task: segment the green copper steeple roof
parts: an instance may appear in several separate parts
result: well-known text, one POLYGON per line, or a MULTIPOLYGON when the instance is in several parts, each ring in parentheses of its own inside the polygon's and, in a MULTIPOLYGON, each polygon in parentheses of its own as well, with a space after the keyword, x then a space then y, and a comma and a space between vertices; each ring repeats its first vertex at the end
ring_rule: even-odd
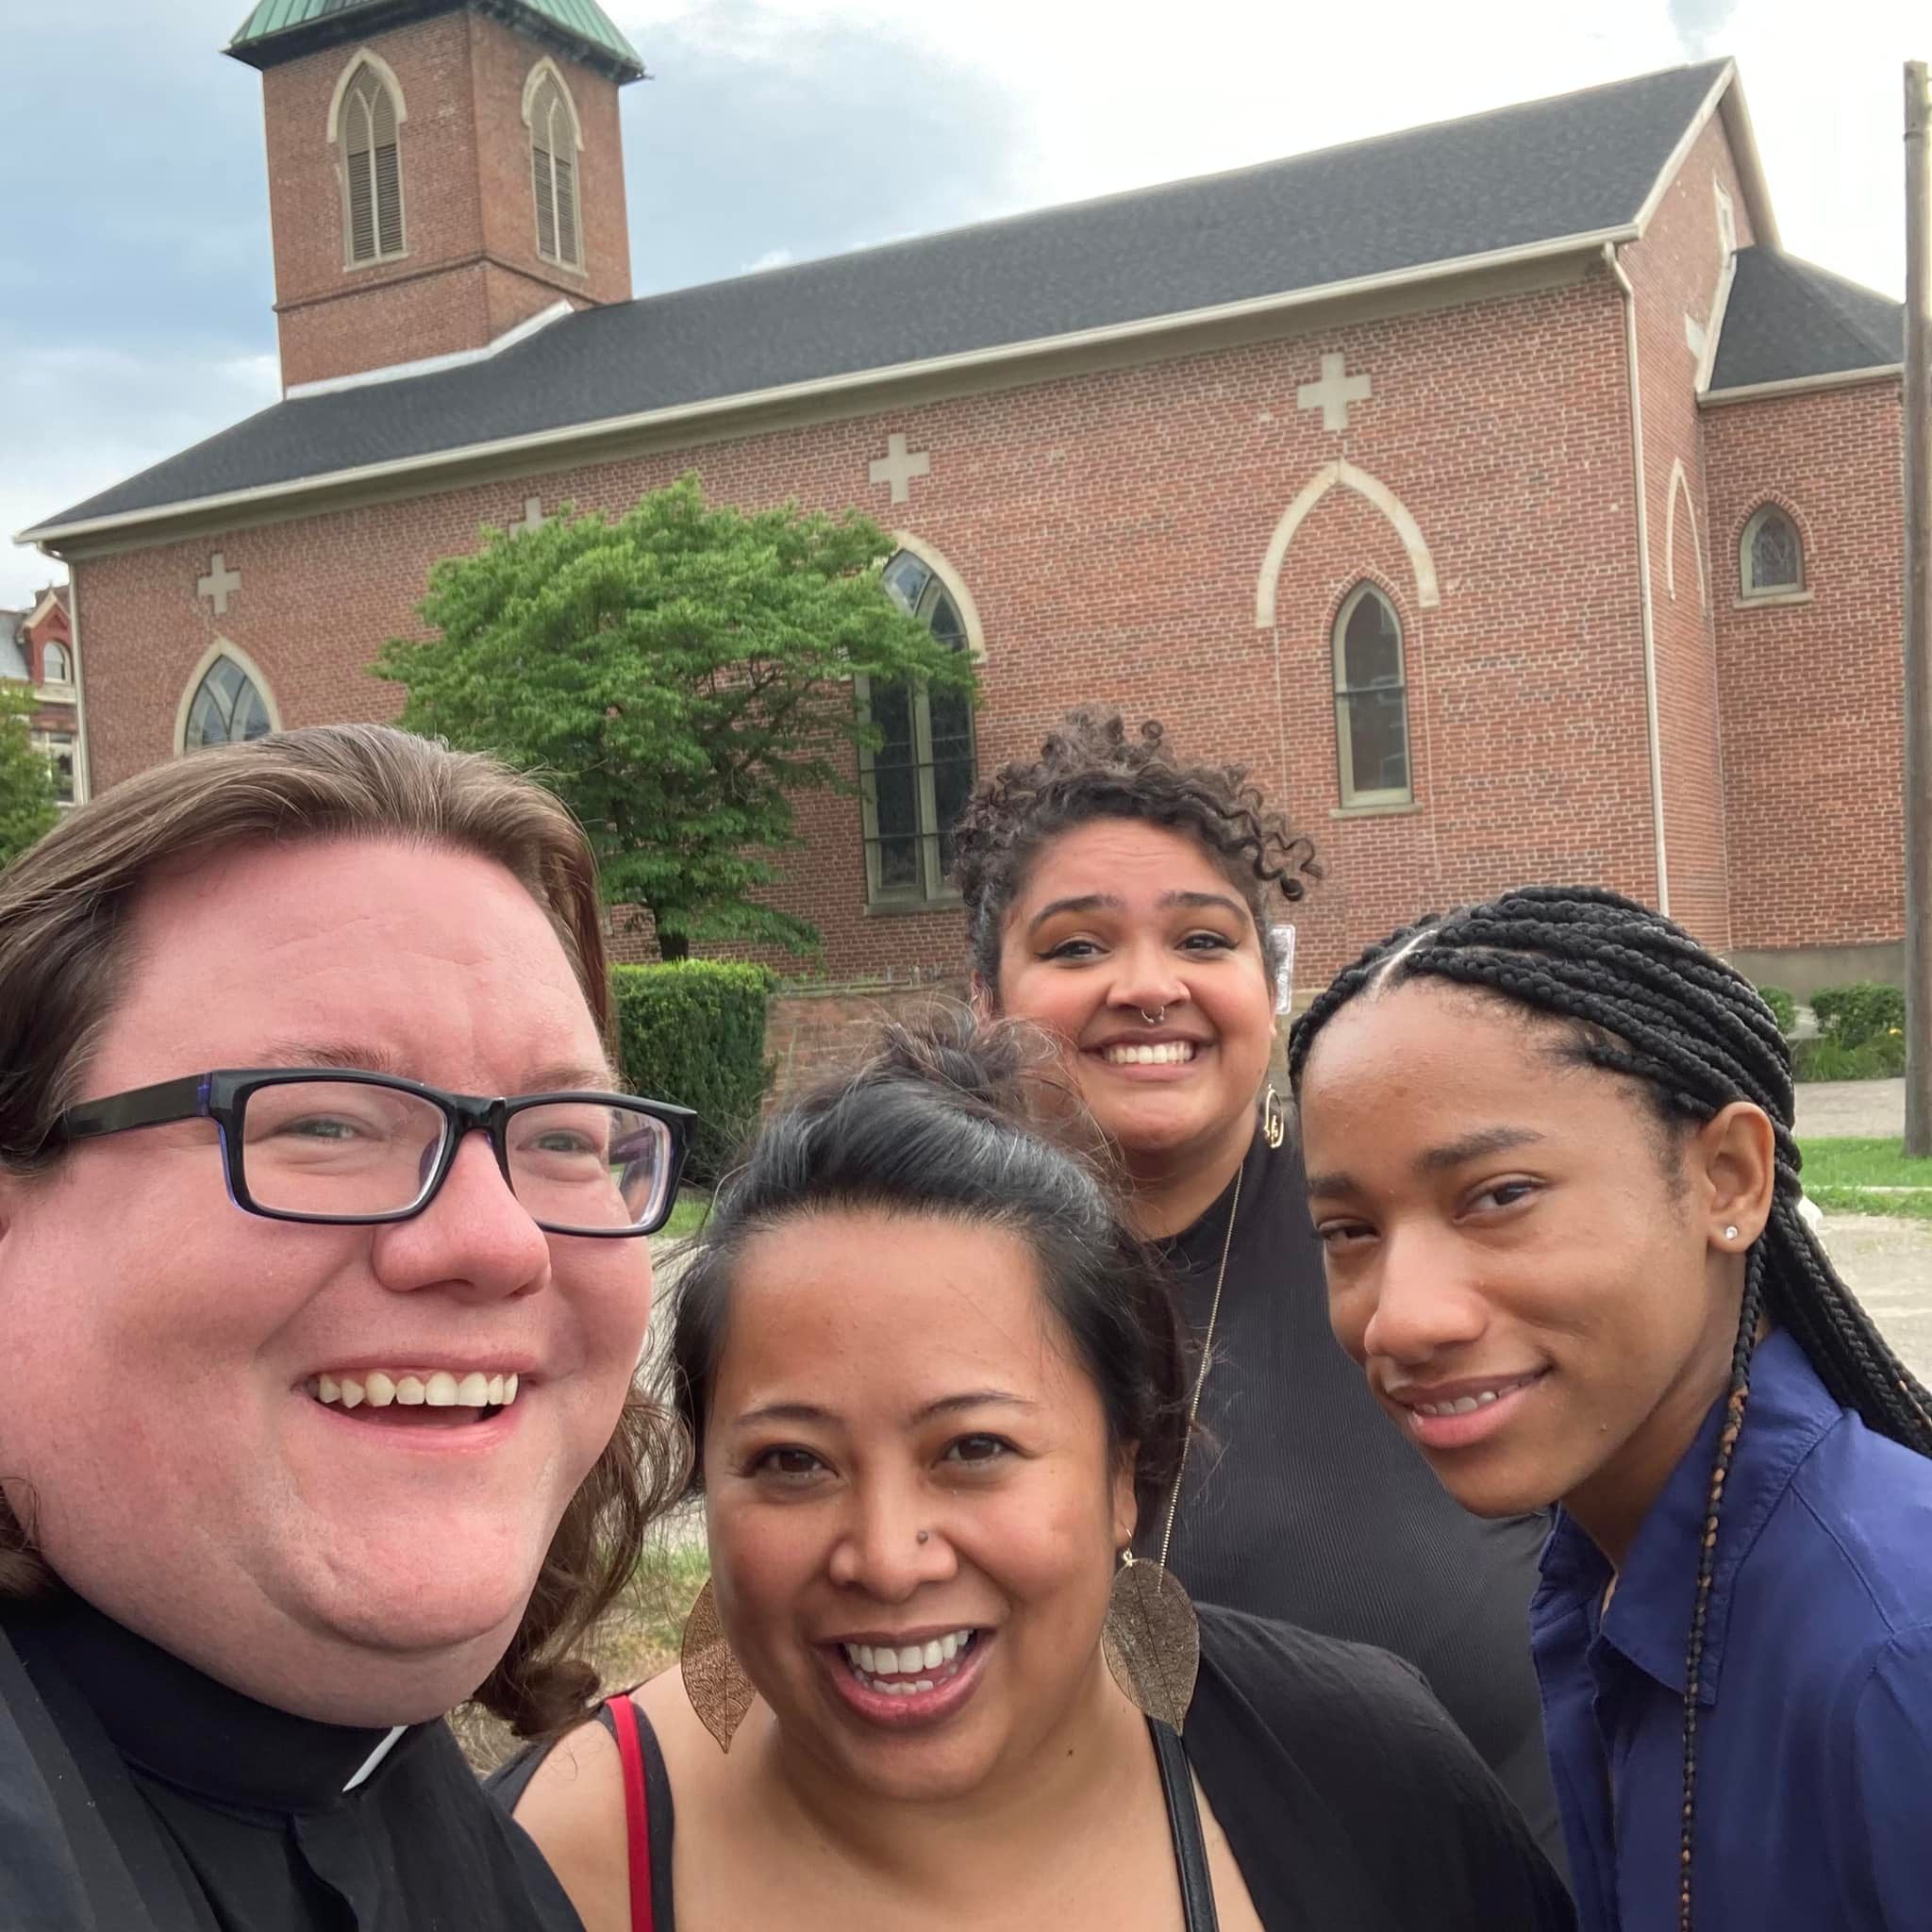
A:
MULTIPOLYGON (((459 0, 258 0, 225 49, 229 54, 252 66, 266 67, 333 42, 354 38, 414 18, 453 10, 459 0)), ((483 10, 545 38, 564 42, 591 63, 622 81, 642 77, 644 65, 633 46, 594 0, 472 0, 483 10)))

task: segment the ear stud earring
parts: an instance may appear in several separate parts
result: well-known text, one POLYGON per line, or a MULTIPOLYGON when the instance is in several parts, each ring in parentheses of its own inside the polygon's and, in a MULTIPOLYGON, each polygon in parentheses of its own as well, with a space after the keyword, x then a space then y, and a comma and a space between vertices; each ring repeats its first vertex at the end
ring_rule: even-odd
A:
POLYGON ((1735 1224, 1725 1226, 1724 1235, 1726 1240, 1734 1241, 1738 1238, 1739 1230, 1735 1224))

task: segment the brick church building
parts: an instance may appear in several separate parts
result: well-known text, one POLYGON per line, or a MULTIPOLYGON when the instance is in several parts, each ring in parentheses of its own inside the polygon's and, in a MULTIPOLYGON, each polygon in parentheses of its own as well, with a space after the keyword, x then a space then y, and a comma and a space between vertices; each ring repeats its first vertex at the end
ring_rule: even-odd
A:
POLYGON ((365 670, 388 637, 409 632, 433 562, 573 507, 614 511, 692 468, 715 500, 866 508, 898 534, 890 584, 979 658, 984 704, 970 720, 909 693, 854 797, 810 798, 782 897, 821 927, 830 979, 917 981, 958 970, 963 924, 943 881, 946 818, 974 772, 1030 747, 1069 704, 1103 699, 1167 722, 1185 751, 1242 759, 1318 841, 1328 872, 1300 924, 1301 989, 1415 912, 1531 878, 1598 880, 1666 907, 1706 940, 1788 987, 1897 974, 1901 884, 1901 317, 1898 306, 1783 253, 1736 67, 1718 60, 1313 154, 633 300, 617 98, 642 63, 591 0, 262 0, 226 51, 263 74, 283 401, 25 533, 72 569, 86 782, 97 789, 208 741, 307 722, 391 715, 401 694, 365 670))

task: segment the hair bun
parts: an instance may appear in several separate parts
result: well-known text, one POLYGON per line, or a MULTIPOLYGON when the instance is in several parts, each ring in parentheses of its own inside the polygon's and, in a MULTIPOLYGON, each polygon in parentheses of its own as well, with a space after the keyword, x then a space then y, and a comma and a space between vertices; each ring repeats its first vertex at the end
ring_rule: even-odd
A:
POLYGON ((905 1080, 945 1091, 971 1112, 1014 1121, 1058 1142, 1064 1149, 1110 1172, 1114 1164, 1052 1036, 1028 1022, 1008 1019, 983 1021, 965 1003, 937 999, 918 1019, 882 1022, 871 1055, 847 1084, 848 1089, 905 1080))

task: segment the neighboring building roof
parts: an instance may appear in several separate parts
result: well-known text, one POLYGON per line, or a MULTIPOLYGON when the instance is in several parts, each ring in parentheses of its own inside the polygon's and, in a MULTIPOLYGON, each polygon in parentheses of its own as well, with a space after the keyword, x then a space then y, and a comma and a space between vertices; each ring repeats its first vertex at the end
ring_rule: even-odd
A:
MULTIPOLYGON (((569 315, 481 362, 287 400, 25 532, 33 540, 102 520, 130 521, 209 498, 288 491, 348 473, 568 436, 936 364, 985 360, 1100 336, 1131 334, 1378 285, 1453 274, 1493 260, 1573 252, 1636 236, 1690 139, 1721 101, 1742 116, 1732 64, 1721 59, 1231 172, 1067 206, 569 315)), ((328 0, 265 0, 268 6, 328 4, 328 0)), ((1772 225, 1768 207, 1753 210, 1759 230, 1772 225)))
POLYGON ((1800 259, 1762 246, 1740 249, 1707 392, 1714 397, 1724 391, 1898 366, 1903 362, 1903 305, 1800 259))
MULTIPOLYGON (((248 64, 262 68, 340 40, 360 37, 405 19, 453 10, 463 0, 259 0, 225 50, 248 64)), ((622 81, 642 77, 645 68, 633 46, 594 0, 475 0, 485 11, 498 13, 514 24, 534 25, 562 37, 622 81)))

